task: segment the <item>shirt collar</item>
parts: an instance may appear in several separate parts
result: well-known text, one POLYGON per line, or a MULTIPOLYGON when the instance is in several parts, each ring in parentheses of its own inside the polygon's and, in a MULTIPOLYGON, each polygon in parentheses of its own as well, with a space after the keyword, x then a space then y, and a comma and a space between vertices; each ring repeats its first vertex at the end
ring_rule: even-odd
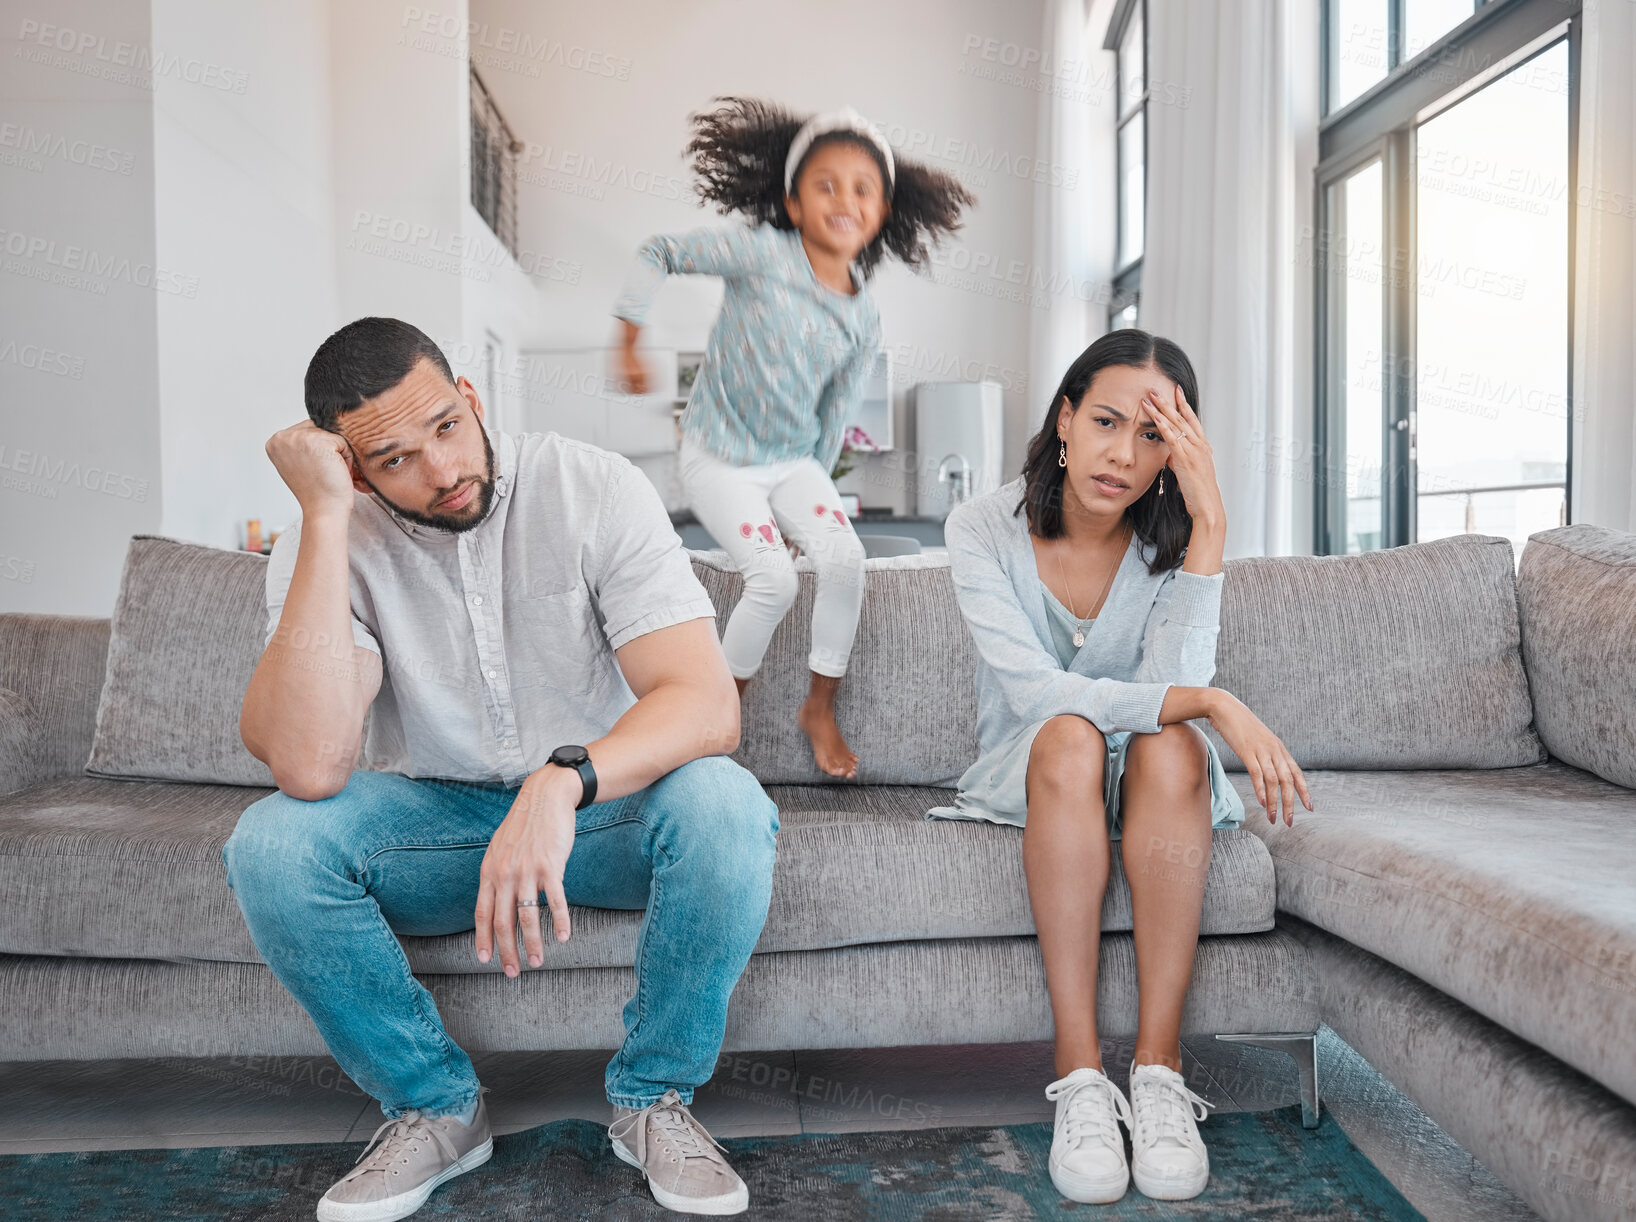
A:
MULTIPOLYGON (((502 504, 514 490, 518 459, 516 443, 510 434, 489 431, 490 444, 494 450, 496 463, 495 493, 486 516, 472 530, 484 530, 500 513, 502 504)), ((393 523, 408 536, 419 539, 449 536, 449 532, 415 522, 403 517, 380 497, 376 495, 371 498, 384 509, 393 523)))

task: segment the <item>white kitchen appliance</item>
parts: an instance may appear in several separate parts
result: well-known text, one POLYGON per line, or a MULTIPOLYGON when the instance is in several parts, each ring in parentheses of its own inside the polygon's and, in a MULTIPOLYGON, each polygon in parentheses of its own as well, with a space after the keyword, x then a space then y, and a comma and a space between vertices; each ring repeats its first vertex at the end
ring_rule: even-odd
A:
POLYGON ((917 514, 942 520, 956 503, 992 491, 1002 483, 1003 398, 1001 385, 995 381, 918 383, 913 389, 915 432, 911 481, 914 485, 917 514))

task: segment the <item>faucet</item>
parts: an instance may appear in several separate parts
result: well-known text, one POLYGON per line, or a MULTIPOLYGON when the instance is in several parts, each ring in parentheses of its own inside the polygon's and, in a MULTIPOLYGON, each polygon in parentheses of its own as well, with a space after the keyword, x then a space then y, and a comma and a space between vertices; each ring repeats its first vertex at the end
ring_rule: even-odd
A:
POLYGON ((938 467, 937 478, 939 484, 953 484, 949 491, 949 503, 951 508, 971 498, 973 473, 970 463, 961 453, 950 453, 942 459, 938 467))

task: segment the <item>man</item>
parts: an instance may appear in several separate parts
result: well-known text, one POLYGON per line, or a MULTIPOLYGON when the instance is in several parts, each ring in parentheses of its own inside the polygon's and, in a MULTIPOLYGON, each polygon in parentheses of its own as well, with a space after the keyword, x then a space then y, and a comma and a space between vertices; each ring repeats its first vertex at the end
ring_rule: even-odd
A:
POLYGON ((248 749, 269 766, 279 791, 249 807, 223 851, 230 882, 262 958, 306 1010, 343 1068, 380 1103, 387 1119, 358 1164, 318 1202, 318 1219, 383 1221, 413 1214, 437 1185, 489 1159, 490 1125, 470 1058, 449 1039, 430 993, 412 975, 395 936, 475 931, 475 956, 517 978, 523 957, 543 965, 542 896, 559 943, 571 937, 570 904, 644 910, 623 1044, 606 1072, 614 1153, 644 1171, 656 1200, 675 1211, 727 1214, 747 1208, 747 1189, 687 1107, 720 1052, 728 999, 766 920, 778 822, 775 807, 749 773, 727 758, 739 739, 738 697, 715 631, 712 608, 650 483, 627 459, 553 433, 489 437, 479 396, 426 335, 401 320, 364 317, 322 343, 305 376, 308 420, 273 435, 266 451, 301 506, 301 519, 277 541, 267 573, 267 645, 245 695, 240 730, 248 749), (373 771, 352 770, 362 747, 373 771))

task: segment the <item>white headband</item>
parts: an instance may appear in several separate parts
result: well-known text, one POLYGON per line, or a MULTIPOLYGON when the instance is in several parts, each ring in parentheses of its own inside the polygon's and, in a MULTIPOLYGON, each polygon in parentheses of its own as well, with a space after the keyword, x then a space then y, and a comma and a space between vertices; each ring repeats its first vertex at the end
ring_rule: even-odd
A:
POLYGON ((786 160, 785 175, 786 192, 792 195, 796 171, 815 139, 831 132, 843 131, 855 134, 874 147, 880 154, 886 169, 886 195, 891 195, 895 185, 895 169, 892 151, 883 134, 863 116, 851 107, 847 106, 835 111, 812 116, 799 130, 792 143, 786 160))

